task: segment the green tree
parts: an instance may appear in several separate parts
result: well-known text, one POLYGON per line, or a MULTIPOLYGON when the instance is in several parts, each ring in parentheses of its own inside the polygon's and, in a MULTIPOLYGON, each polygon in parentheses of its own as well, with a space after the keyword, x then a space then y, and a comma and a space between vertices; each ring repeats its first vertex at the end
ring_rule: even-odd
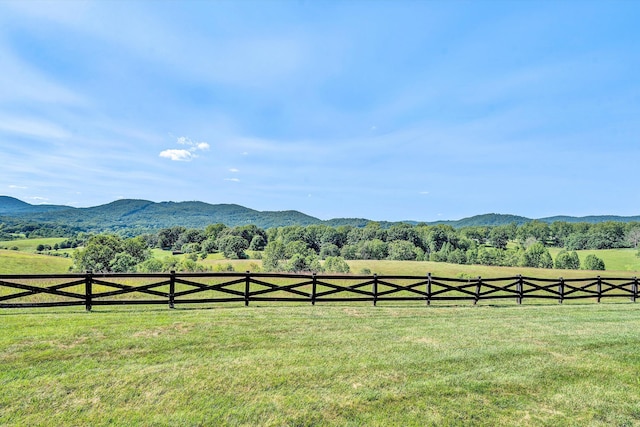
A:
POLYGON ((580 261, 578 255, 574 250, 570 252, 563 250, 556 256, 555 264, 555 268, 560 269, 571 269, 575 270, 580 269, 580 261))
POLYGON ((134 259, 136 264, 144 261, 151 256, 150 250, 149 252, 147 241, 141 236, 137 237, 126 239, 122 242, 122 251, 130 255, 134 259))
POLYGON ((228 228, 227 226, 221 223, 216 223, 218 224, 211 224, 206 227, 204 231, 205 236, 209 239, 216 240, 222 232, 224 230, 228 228))
POLYGON ((112 272, 121 273, 131 272, 135 271, 137 262, 135 258, 129 254, 125 252, 118 252, 115 256, 110 263, 110 269, 112 272))
POLYGON ((163 229, 158 232, 158 246, 163 249, 171 249, 175 244, 179 238, 182 233, 186 231, 186 228, 181 226, 174 227, 163 229))
POLYGON ((344 258, 348 260, 353 260, 358 259, 358 248, 356 245, 350 244, 346 244, 341 248, 340 255, 344 258))
POLYGON ((195 229, 191 228, 193 229, 188 229, 181 233, 179 237, 175 243, 174 242, 173 248, 177 250, 183 250, 181 249, 185 244, 195 243, 199 244, 203 242, 207 237, 202 230, 195 229))
POLYGON ((626 238, 628 242, 632 247, 637 248, 640 243, 640 227, 636 225, 635 227, 629 229, 626 234, 626 238))
POLYGON ((84 249, 78 250, 74 253, 74 262, 76 271, 84 271, 91 270, 95 272, 112 272, 111 264, 117 254, 123 251, 123 242, 121 238, 117 236, 108 234, 99 234, 90 238, 85 245, 84 249))
POLYGON ((323 243, 320 250, 320 258, 323 259, 327 259, 328 257, 332 257, 339 256, 340 252, 340 250, 337 245, 336 245, 332 243, 323 243))
POLYGON ((158 273, 163 271, 163 262, 156 258, 152 258, 140 263, 137 267, 137 271, 143 273, 158 273))
POLYGON ((341 257, 330 256, 326 258, 325 262, 323 267, 326 272, 341 273, 345 274, 350 272, 350 268, 346 261, 341 257))
POLYGON ((317 257, 317 255, 313 254, 306 255, 297 253, 292 256, 293 257, 286 262, 285 267, 286 271, 293 272, 319 272, 324 271, 317 257))
POLYGON ((605 264, 603 260, 592 254, 588 254, 584 260, 583 269, 588 270, 605 270, 605 264))
POLYGON ((484 244, 489 238, 490 233, 491 229, 485 226, 474 226, 470 227, 465 227, 461 230, 461 234, 468 239, 476 241, 480 245, 484 244))
POLYGON ((374 239, 372 240, 367 240, 361 243, 358 253, 360 259, 368 260, 369 259, 381 260, 387 258, 388 254, 388 247, 387 243, 379 239, 374 239))
POLYGON ((476 260, 477 263, 483 265, 498 266, 503 264, 503 251, 495 248, 480 248, 477 253, 476 260))
POLYGON ((467 259, 465 251, 461 249, 455 249, 449 253, 447 257, 447 261, 448 263, 459 264, 465 264, 467 263, 467 259))
POLYGON ((534 220, 521 225, 517 231, 517 236, 520 242, 524 242, 531 238, 535 238, 537 242, 545 243, 549 240, 550 236, 549 224, 536 220, 534 220))
POLYGON ((187 243, 181 246, 181 252, 188 254, 200 252, 202 249, 202 247, 200 243, 187 243))
POLYGON ((313 250, 309 248, 307 243, 304 241, 297 240, 295 241, 291 241, 286 244, 286 248, 285 252, 286 258, 291 258, 297 254, 302 255, 304 258, 312 253, 316 254, 313 250))
POLYGON ((217 241, 218 248, 223 252, 225 258, 236 259, 245 259, 247 255, 243 252, 249 247, 247 241, 243 238, 239 236, 228 235, 226 236, 220 237, 217 241))
POLYGON ((206 253, 208 254, 216 252, 218 248, 216 240, 210 237, 203 241, 201 246, 201 250, 206 253))
POLYGON ((405 240, 394 240, 388 244, 388 258, 392 260, 416 260, 416 250, 418 249, 412 242, 405 240))
POLYGON ((398 241, 408 241, 414 245, 414 246, 419 244, 419 236, 414 226, 404 223, 392 225, 388 230, 387 235, 387 242, 398 241))
POLYGON ((509 233, 507 227, 503 226, 496 226, 498 227, 493 227, 489 233, 489 237, 488 240, 492 246, 498 249, 506 249, 509 241, 509 233))
POLYGON ((286 257, 286 253, 285 255, 286 248, 284 244, 281 240, 271 240, 265 247, 262 258, 263 264, 263 268, 267 271, 278 271, 282 269, 282 264, 286 257))
POLYGON ((527 267, 544 268, 553 268, 553 261, 547 249, 541 242, 537 242, 528 247, 522 255, 521 262, 521 266, 527 267))
POLYGON ((265 237, 259 234, 255 234, 257 235, 254 235, 250 242, 249 246, 249 250, 256 251, 263 251, 267 243, 265 237))

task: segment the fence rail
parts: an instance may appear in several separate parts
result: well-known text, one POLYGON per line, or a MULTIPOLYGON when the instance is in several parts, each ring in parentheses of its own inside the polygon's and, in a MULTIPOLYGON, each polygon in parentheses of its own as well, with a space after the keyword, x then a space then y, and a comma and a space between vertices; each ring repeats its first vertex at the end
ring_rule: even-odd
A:
POLYGON ((185 273, 141 274, 96 274, 88 272, 84 274, 39 275, 0 275, 0 308, 84 306, 88 312, 95 306, 138 304, 162 304, 174 309, 176 305, 212 303, 240 303, 247 306, 252 302, 294 302, 311 304, 333 302, 368 302, 374 305, 386 301, 421 301, 427 305, 437 301, 469 301, 476 304, 480 301, 512 299, 518 304, 535 299, 551 299, 561 303, 566 300, 591 299, 600 302, 602 298, 628 298, 635 303, 638 297, 638 278, 607 278, 549 279, 518 276, 511 277, 466 279, 437 277, 430 274, 423 276, 381 275, 341 275, 242 273, 185 273))

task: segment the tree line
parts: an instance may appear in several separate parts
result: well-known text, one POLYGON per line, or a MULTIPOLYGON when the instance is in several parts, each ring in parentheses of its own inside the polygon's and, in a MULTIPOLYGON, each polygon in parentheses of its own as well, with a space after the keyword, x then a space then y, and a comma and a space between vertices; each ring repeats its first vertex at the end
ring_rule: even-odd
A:
POLYGON ((261 258, 264 271, 284 271, 349 272, 348 260, 412 260, 500 266, 515 266, 547 268, 605 270, 605 265, 597 256, 590 255, 580 262, 576 250, 638 247, 640 240, 640 223, 603 222, 598 224, 558 222, 549 224, 539 221, 532 221, 521 225, 477 226, 456 229, 448 225, 396 224, 386 227, 376 222, 369 222, 365 227, 316 225, 279 227, 263 229, 253 225, 230 227, 223 224, 212 224, 203 229, 175 226, 135 237, 125 238, 113 234, 81 235, 82 239, 68 239, 71 244, 85 244, 74 253, 74 268, 79 271, 88 270, 122 272, 127 271, 156 272, 174 270, 199 271, 207 268, 197 260, 206 258, 210 253, 221 253, 228 259, 261 258), (176 257, 155 258, 150 254, 154 247, 187 255, 179 261, 176 257), (549 253, 549 247, 563 248, 554 260, 549 253))

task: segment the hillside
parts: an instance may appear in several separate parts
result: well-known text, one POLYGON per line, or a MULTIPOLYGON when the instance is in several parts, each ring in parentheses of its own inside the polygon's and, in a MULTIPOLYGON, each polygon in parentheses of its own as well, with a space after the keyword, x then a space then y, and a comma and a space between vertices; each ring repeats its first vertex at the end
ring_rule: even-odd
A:
MULTIPOLYGON (((155 230, 175 226, 182 226, 192 228, 203 228, 210 224, 221 223, 231 226, 253 224, 261 228, 268 228, 295 225, 325 224, 332 226, 346 226, 363 227, 371 220, 363 218, 337 218, 324 221, 295 210, 279 211, 259 211, 234 204, 210 204, 198 201, 178 202, 154 202, 146 200, 125 199, 98 206, 86 208, 76 208, 58 205, 32 205, 21 200, 6 196, 0 196, 0 223, 12 224, 25 223, 48 224, 52 226, 62 226, 76 230, 98 232, 127 230, 132 233, 155 230)), ((440 221, 426 224, 444 224, 459 228, 471 226, 495 226, 515 223, 520 225, 533 220, 522 216, 492 213, 469 217, 454 221, 440 221)), ((538 220, 549 223, 558 221, 594 223, 608 221, 627 222, 640 220, 640 216, 627 217, 617 216, 594 216, 584 217, 556 216, 538 220)), ((380 225, 385 229, 395 222, 381 221, 380 225)), ((418 221, 402 221, 417 225, 418 221)))
POLYGON ((5 221, 13 222, 17 220, 36 223, 63 224, 88 231, 114 231, 122 229, 142 229, 149 230, 177 226, 201 228, 213 223, 224 223, 229 226, 254 224, 262 228, 291 225, 308 225, 321 222, 321 220, 296 211, 258 211, 234 204, 221 204, 213 205, 202 202, 163 202, 157 203, 150 201, 125 199, 94 207, 84 208, 73 208, 58 206, 49 206, 42 208, 12 198, 4 197, 0 200, 0 209, 5 221))
POLYGON ((33 205, 12 197, 4 196, 0 196, 0 215, 5 215, 9 216, 20 215, 35 213, 40 213, 56 211, 63 211, 73 209, 72 207, 59 205, 33 205))
POLYGON ((640 216, 634 216, 626 217, 610 215, 603 215, 599 216, 587 216, 583 217, 561 216, 557 216, 539 219, 543 222, 550 223, 559 221, 573 223, 577 223, 581 222, 586 223, 598 223, 611 221, 614 222, 640 222, 640 216))

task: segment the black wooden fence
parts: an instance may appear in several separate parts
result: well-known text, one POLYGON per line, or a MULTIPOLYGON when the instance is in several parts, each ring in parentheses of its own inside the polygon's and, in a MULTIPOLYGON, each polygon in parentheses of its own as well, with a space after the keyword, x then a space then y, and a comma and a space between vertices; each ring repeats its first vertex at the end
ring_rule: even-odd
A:
POLYGON ((638 278, 605 278, 549 279, 518 276, 512 277, 467 279, 436 277, 429 274, 424 276, 378 275, 339 275, 244 273, 184 273, 144 274, 87 274, 34 275, 0 275, 0 308, 83 306, 89 311, 94 306, 132 304, 162 304, 174 309, 175 305, 213 303, 238 303, 246 306, 253 302, 294 302, 311 304, 333 302, 368 302, 374 305, 386 301, 420 301, 426 305, 440 301, 470 301, 477 305, 478 301, 512 299, 520 305, 526 300, 542 299, 555 300, 560 303, 566 300, 591 299, 600 302, 602 298, 628 298, 635 303, 638 296, 638 278))

